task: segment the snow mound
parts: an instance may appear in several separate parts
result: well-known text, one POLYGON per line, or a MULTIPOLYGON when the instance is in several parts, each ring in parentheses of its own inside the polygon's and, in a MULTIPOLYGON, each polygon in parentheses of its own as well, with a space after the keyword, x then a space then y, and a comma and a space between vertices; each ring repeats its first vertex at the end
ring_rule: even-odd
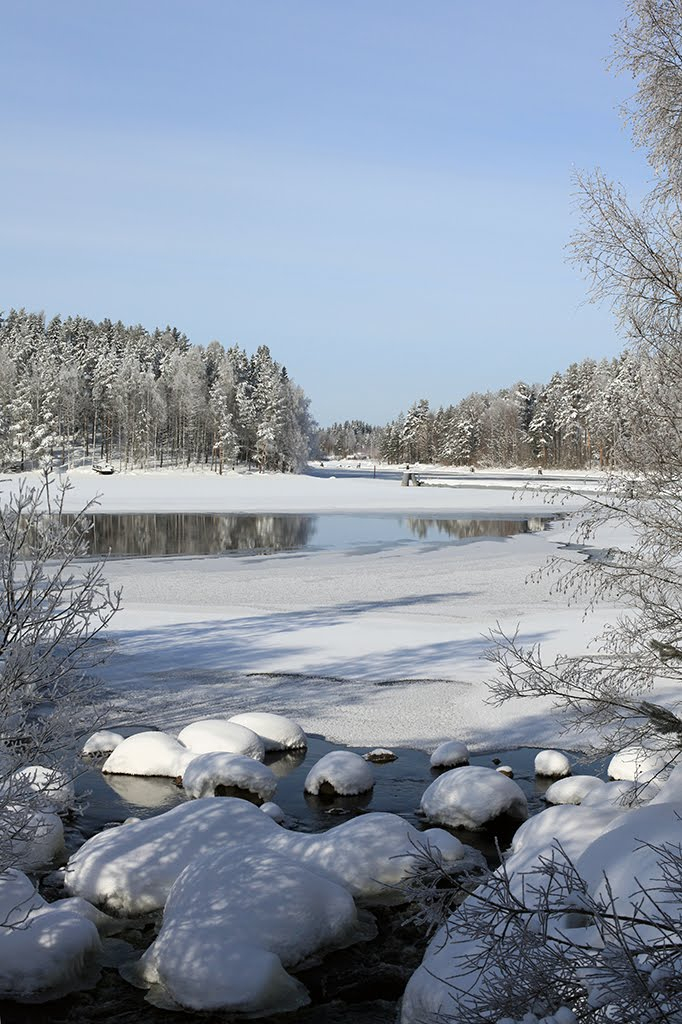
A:
POLYGON ((638 786, 632 782, 624 781, 613 781, 615 782, 604 783, 601 788, 596 787, 583 798, 582 806, 609 808, 622 811, 638 803, 638 786))
POLYGON ((431 784, 424 793, 421 800, 421 809, 429 820, 455 827, 463 827, 472 830, 479 830, 504 813, 511 818, 523 821, 529 816, 526 798, 520 787, 510 779, 493 769, 482 767, 466 766, 442 775, 431 784))
POLYGON ((277 787, 277 780, 269 767, 245 755, 222 752, 213 752, 197 755, 187 766, 182 779, 185 790, 190 797, 196 798, 225 795, 220 793, 221 789, 236 788, 248 791, 263 801, 270 800, 277 787))
POLYGON ((266 752, 308 748, 306 735, 298 724, 285 716, 271 713, 258 713, 244 713, 231 717, 229 721, 240 725, 254 732, 262 739, 266 752))
POLYGON ((551 804, 581 804, 589 794, 603 790, 606 784, 601 780, 593 776, 583 775, 578 775, 560 779, 550 785, 544 795, 546 801, 551 804))
POLYGON ((613 780, 636 781, 645 773, 656 773, 663 770, 671 760, 671 753, 663 750, 646 748, 642 746, 630 746, 620 751, 614 755, 608 765, 607 773, 613 780))
POLYGON ((451 768, 461 766, 468 765, 469 761, 469 751, 465 744, 454 740, 441 743, 432 754, 430 760, 431 766, 435 768, 451 768))
POLYGON ((369 763, 361 756, 349 751, 332 751, 321 758, 313 767, 307 775, 304 786, 305 791, 314 795, 337 794, 343 796, 357 795, 371 790, 374 786, 374 776, 369 763))
POLYGON ((397 902, 406 898, 399 887, 419 866, 418 847, 425 845, 447 867, 464 870, 482 863, 480 855, 440 828, 420 832, 396 814, 372 813, 344 822, 322 834, 293 833, 283 829, 253 804, 243 800, 206 798, 183 804, 157 817, 106 831, 90 839, 72 856, 65 870, 64 885, 68 894, 79 895, 115 913, 133 915, 162 908, 176 878, 197 856, 231 852, 236 864, 245 848, 265 854, 278 853, 343 886, 359 899, 397 902))
POLYGON ((274 802, 267 801, 261 805, 260 810, 267 815, 278 824, 283 824, 286 819, 286 815, 282 808, 274 802))
POLYGON ((354 901, 346 889, 282 855, 247 849, 237 859, 233 849, 200 856, 183 871, 170 891, 159 936, 133 970, 133 980, 160 987, 150 993, 151 1001, 166 1006, 168 997, 176 1005, 195 1010, 222 1010, 260 1015, 296 1009, 310 1001, 305 987, 286 972, 285 967, 295 966, 323 950, 345 946, 369 935, 360 926, 354 901))
POLYGON ((8 804, 3 808, 0 818, 0 832, 12 831, 8 839, 9 853, 13 867, 26 871, 34 871, 48 866, 64 852, 64 829, 61 819, 55 814, 47 811, 35 810, 28 806, 19 804, 8 804))
POLYGON ((174 778, 181 777, 187 765, 194 756, 186 747, 165 733, 151 731, 136 734, 124 739, 113 751, 101 767, 103 773, 139 776, 154 776, 174 778))
POLYGON ((261 762, 264 760, 265 750, 264 742, 253 730, 235 722, 224 719, 207 719, 191 723, 178 734, 178 741, 194 753, 199 754, 215 752, 223 752, 240 754, 261 762))
POLYGON ((374 748, 374 749, 364 754, 362 758, 371 763, 379 763, 379 764, 392 762, 398 759, 398 756, 392 750, 385 748, 374 748))
POLYGON ((0 998, 21 1001, 40 1002, 55 998, 82 987, 92 981, 92 961, 102 948, 96 926, 64 902, 50 905, 38 894, 26 875, 11 869, 0 874, 0 918, 7 927, 0 927, 0 998))
POLYGON ((90 755, 102 753, 110 753, 123 741, 124 737, 120 734, 116 732, 108 730, 100 730, 91 735, 84 744, 81 751, 85 755, 90 755))
POLYGON ((66 812, 75 805, 75 792, 72 780, 60 770, 38 766, 26 766, 13 773, 9 786, 10 792, 21 802, 27 802, 41 810, 52 812, 66 812))
POLYGON ((570 763, 566 755, 559 751, 553 750, 543 750, 537 754, 534 764, 535 774, 542 777, 561 778, 568 776, 572 773, 570 763))
POLYGON ((651 800, 652 804, 668 803, 674 801, 682 801, 682 764, 675 767, 668 778, 651 800))
POLYGON ((200 853, 217 852, 231 840, 248 834, 250 839, 260 835, 266 843, 279 831, 279 826, 255 806, 244 800, 206 798, 182 804, 157 816, 118 828, 110 829, 93 836, 70 859, 65 870, 64 887, 68 894, 82 896, 89 901, 114 913, 133 916, 162 908, 172 885, 182 870, 200 853))

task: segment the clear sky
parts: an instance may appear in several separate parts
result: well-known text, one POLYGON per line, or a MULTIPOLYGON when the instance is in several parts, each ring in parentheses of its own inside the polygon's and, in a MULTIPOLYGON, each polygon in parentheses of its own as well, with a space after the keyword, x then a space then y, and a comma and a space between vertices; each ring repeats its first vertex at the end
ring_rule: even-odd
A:
POLYGON ((577 221, 571 204, 572 171, 597 165, 638 191, 649 174, 642 154, 634 150, 616 109, 633 87, 605 70, 612 36, 625 12, 621 0, 191 0, 2 0, 0 82, 0 308, 16 307, 180 328, 196 343, 236 342, 250 351, 265 343, 310 397, 319 422, 356 417, 382 424, 422 396, 436 406, 522 379, 541 382, 576 359, 616 355, 621 346, 607 311, 584 305, 584 280, 565 260, 564 248, 577 221))

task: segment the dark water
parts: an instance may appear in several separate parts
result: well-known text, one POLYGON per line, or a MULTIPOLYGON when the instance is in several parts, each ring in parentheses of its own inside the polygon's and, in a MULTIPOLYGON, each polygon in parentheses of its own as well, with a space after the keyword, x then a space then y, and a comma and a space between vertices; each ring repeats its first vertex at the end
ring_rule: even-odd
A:
MULTIPOLYGON (((311 515, 199 514, 177 513, 112 514, 96 513, 90 517, 93 525, 88 538, 89 555, 133 556, 253 554, 306 550, 332 550, 365 551, 413 543, 451 544, 486 538, 507 538, 518 534, 542 531, 554 516, 496 518, 483 516, 472 518, 451 517, 439 518, 385 514, 329 514, 311 515)), ((73 517, 64 516, 68 523, 73 517)))

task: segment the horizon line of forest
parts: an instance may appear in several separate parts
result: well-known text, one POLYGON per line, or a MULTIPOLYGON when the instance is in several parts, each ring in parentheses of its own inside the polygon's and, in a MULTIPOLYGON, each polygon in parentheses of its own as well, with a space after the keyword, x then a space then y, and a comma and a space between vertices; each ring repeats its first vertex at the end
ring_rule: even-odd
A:
POLYGON ((264 470, 297 471, 311 458, 365 456, 390 463, 417 462, 469 466, 542 466, 559 468, 612 467, 618 464, 619 442, 647 426, 636 399, 642 367, 635 353, 627 349, 615 360, 586 359, 554 374, 547 384, 521 382, 494 392, 472 393, 457 403, 433 411, 424 397, 383 427, 353 419, 319 428, 310 415, 308 398, 263 344, 250 356, 236 344, 226 349, 218 340, 198 347, 176 328, 148 330, 105 319, 99 323, 79 316, 46 320, 44 314, 12 309, 0 318, 0 467, 20 471, 48 462, 71 466, 91 460, 118 461, 120 468, 202 464, 218 471, 244 463, 264 470))

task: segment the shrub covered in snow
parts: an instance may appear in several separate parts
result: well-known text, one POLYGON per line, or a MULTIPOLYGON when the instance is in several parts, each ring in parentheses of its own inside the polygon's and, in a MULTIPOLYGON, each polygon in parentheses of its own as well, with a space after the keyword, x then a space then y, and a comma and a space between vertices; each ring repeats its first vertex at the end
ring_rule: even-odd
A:
POLYGON ((435 768, 452 768, 469 764, 469 751, 465 744, 455 740, 451 740, 443 743, 438 746, 431 755, 430 762, 431 766, 435 768))
POLYGON ((374 788, 374 775, 368 762, 361 756, 349 751, 332 751, 321 758, 308 773, 304 785, 305 791, 315 795, 330 793, 347 796, 364 793, 374 788))
POLYGON ((190 797, 197 798, 220 795, 220 790, 226 788, 235 788, 244 790, 255 795, 263 801, 270 800, 277 787, 277 780, 269 767, 244 755, 219 752, 196 755, 185 770, 182 780, 185 790, 190 797))
POLYGON ((240 754, 262 762, 265 754, 265 747, 262 739, 253 730, 242 725, 225 719, 207 719, 191 723, 180 732, 178 738, 179 742, 193 752, 199 754, 219 751, 240 754))
POLYGON ((559 751, 553 750, 543 750, 538 753, 534 761, 535 774, 542 777, 555 778, 559 779, 570 775, 571 771, 570 763, 566 755, 559 751))
POLYGON ((125 739, 115 748, 102 766, 103 773, 143 776, 153 776, 174 778, 182 776, 185 769, 194 756, 184 745, 165 733, 151 731, 135 734, 125 739))
POLYGON ((252 712, 231 716, 230 721, 247 728, 255 733, 262 739, 266 752, 280 751, 307 748, 307 739, 301 727, 294 721, 282 715, 262 712, 252 712))
POLYGON ((32 806, 44 811, 60 813, 72 809, 75 804, 75 791, 73 781, 63 772, 57 769, 34 765, 24 767, 14 772, 5 787, 9 799, 22 803, 28 803, 32 806))
POLYGON ((528 808, 525 795, 518 785, 510 779, 494 770, 484 767, 467 766, 443 774, 428 787, 421 799, 421 808, 428 820, 456 827, 479 830, 503 814, 520 821, 528 818, 528 808))

